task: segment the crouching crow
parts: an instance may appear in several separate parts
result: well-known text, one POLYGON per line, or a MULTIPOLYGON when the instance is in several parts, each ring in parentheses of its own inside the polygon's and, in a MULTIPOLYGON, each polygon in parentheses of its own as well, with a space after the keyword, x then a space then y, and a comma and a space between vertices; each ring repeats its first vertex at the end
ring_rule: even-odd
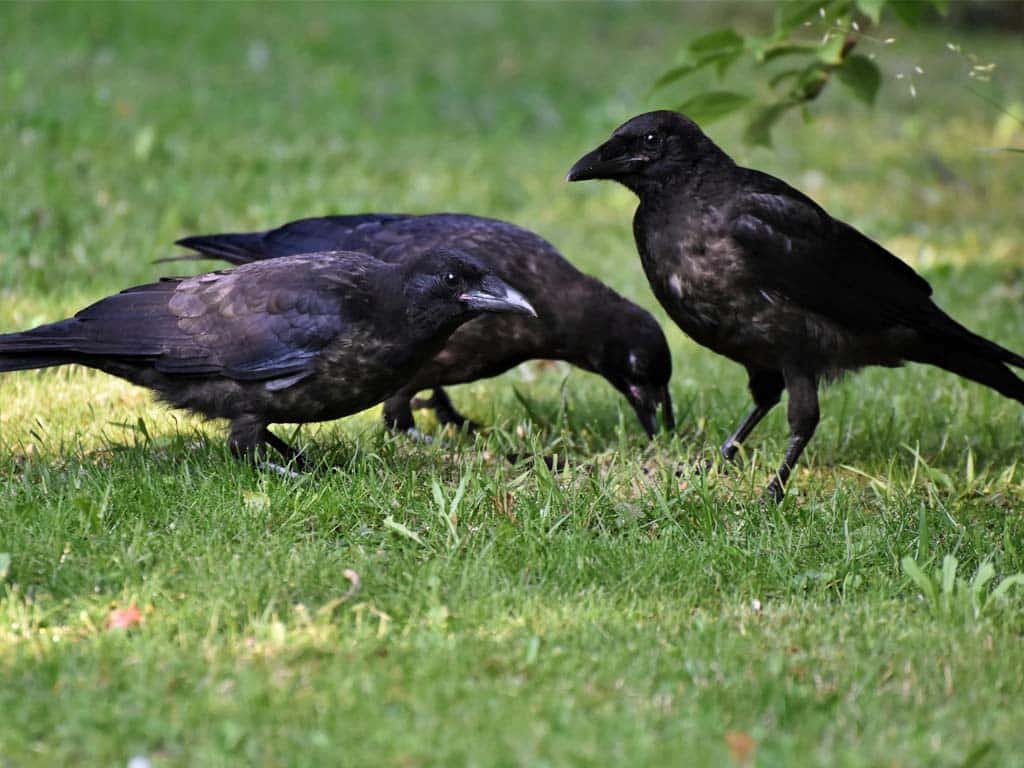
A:
POLYGON ((178 240, 178 244, 207 256, 239 264, 288 254, 335 249, 357 250, 396 264, 437 247, 455 248, 471 254, 522 292, 538 312, 538 318, 482 316, 458 329, 436 355, 427 361, 385 405, 385 418, 389 425, 404 430, 414 426, 410 400, 420 390, 433 389, 431 399, 411 403, 433 407, 441 423, 464 423, 441 387, 495 376, 522 362, 536 358, 560 359, 603 376, 628 399, 649 436, 657 430, 657 409, 662 406, 664 423, 671 430, 674 425, 668 387, 672 364, 664 333, 651 315, 598 281, 579 272, 548 242, 534 233, 505 222, 463 214, 404 215, 400 214, 367 214, 304 219, 264 232, 195 236, 178 240))
POLYGON ((478 259, 462 252, 431 250, 397 264, 387 264, 358 253, 334 252, 283 257, 190 278, 172 278, 130 289, 97 302, 71 318, 19 333, 0 335, 0 372, 77 363, 92 367, 154 390, 165 402, 206 416, 230 419, 229 446, 236 455, 252 456, 271 446, 288 459, 295 451, 267 429, 271 422, 301 423, 331 420, 365 409, 394 394, 425 361, 433 357, 459 325, 484 312, 535 313, 529 302, 478 259))
POLYGON ((1024 383, 1007 366, 1024 367, 1024 359, 960 325, 931 301, 931 286, 898 258, 847 224, 835 219, 810 199, 773 176, 738 166, 687 117, 667 110, 640 115, 616 129, 609 140, 579 160, 568 173, 568 180, 612 179, 632 190, 641 199, 632 224, 642 264, 655 295, 680 327, 699 343, 747 367, 754 408, 720 449, 725 458, 733 459, 741 443, 787 390, 790 441, 783 460, 768 489, 771 496, 780 500, 788 477, 819 422, 818 383, 867 365, 898 366, 907 361, 932 364, 989 387, 1024 403, 1024 383))

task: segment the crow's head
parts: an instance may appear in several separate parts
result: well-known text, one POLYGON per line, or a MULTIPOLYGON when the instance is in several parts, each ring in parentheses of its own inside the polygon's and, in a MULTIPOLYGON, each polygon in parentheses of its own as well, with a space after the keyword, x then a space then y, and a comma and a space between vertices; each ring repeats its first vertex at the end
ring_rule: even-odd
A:
POLYGON ((536 311, 522 294, 496 275, 476 257, 460 251, 438 250, 414 258, 403 264, 404 297, 408 316, 413 322, 433 326, 444 326, 462 322, 478 314, 486 312, 504 312, 530 315, 536 317, 536 311))
POLYGON ((683 115, 672 111, 654 111, 633 118, 616 129, 610 139, 578 160, 569 171, 566 179, 571 182, 593 179, 606 179, 618 181, 639 194, 652 186, 658 185, 666 179, 685 175, 704 159, 724 155, 703 133, 696 123, 683 115))
POLYGON ((628 316, 624 316, 620 307, 616 322, 603 329, 596 359, 591 364, 593 370, 602 375, 627 398, 648 435, 652 438, 657 431, 657 412, 661 407, 663 424, 671 433, 675 427, 672 403, 668 388, 672 367, 671 356, 666 339, 656 320, 646 311, 634 306, 628 316))

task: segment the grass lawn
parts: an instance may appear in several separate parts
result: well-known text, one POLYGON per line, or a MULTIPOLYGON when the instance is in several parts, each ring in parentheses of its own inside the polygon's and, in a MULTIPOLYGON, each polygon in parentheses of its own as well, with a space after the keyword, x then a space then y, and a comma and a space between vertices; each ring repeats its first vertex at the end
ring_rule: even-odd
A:
MULTIPOLYGON (((3 375, 0 393, 0 766, 122 765, 141 755, 153 765, 594 766, 1003 766, 1024 765, 1024 587, 990 598, 995 583, 1024 569, 1024 413, 1018 404, 934 369, 870 370, 825 391, 822 423, 781 507, 762 507, 758 496, 786 442, 782 408, 751 439, 748 470, 675 477, 676 463, 711 455, 748 407, 743 370, 688 341, 657 306, 641 272, 629 226, 635 198, 610 184, 565 185, 567 167, 633 113, 682 102, 685 91, 647 92, 684 40, 731 18, 756 26, 764 8, 666 4, 472 4, 452 5, 0 5, 0 189, 0 332, 61 318, 105 294, 169 271, 154 264, 182 234, 256 228, 326 212, 459 210, 506 218, 545 234, 575 262, 658 314, 672 343, 678 432, 648 445, 625 402, 596 376, 541 362, 452 391, 462 410, 495 428, 477 441, 441 435, 428 446, 384 433, 377 409, 296 436, 324 466, 297 481, 257 472, 230 460, 221 428, 157 406, 145 391, 79 368, 3 375), (506 464, 505 451, 569 454, 570 470, 552 475, 541 461, 506 464), (128 631, 106 628, 112 610, 137 605, 143 620, 128 631), (947 555, 960 564, 956 579, 937 576, 947 555), (924 571, 917 583, 900 564, 908 556, 924 571), (993 568, 996 578, 974 590, 969 581, 993 568)), ((831 88, 814 107, 813 123, 790 115, 779 126, 773 151, 742 146, 738 122, 711 125, 711 134, 740 160, 785 177, 916 265, 933 283, 938 302, 974 330, 1024 351, 1023 158, 978 149, 1024 141, 1024 137, 967 88, 966 64, 944 48, 950 38, 998 65, 995 96, 1024 113, 1024 46, 1019 38, 928 28, 879 51, 888 83, 874 112, 831 88), (920 65, 916 100, 894 75, 920 65)))

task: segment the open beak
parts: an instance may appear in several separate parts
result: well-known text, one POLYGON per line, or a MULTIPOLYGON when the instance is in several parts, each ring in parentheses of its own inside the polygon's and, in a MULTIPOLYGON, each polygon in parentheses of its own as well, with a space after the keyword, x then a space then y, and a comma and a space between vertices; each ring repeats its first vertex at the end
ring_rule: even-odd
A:
POLYGON ((579 159, 568 172, 566 180, 571 182, 595 179, 613 179, 634 169, 637 163, 648 158, 625 154, 619 140, 613 138, 579 159))
POLYGON ((472 309, 483 312, 504 312, 529 315, 537 318, 537 313, 531 304, 522 294, 494 275, 487 275, 480 283, 479 287, 460 294, 459 299, 472 309))
POLYGON ((665 428, 670 432, 674 431, 675 423, 671 399, 667 386, 655 389, 645 388, 635 384, 628 386, 626 393, 627 398, 634 409, 638 418, 649 438, 653 439, 658 430, 657 415, 659 405, 662 410, 662 420, 665 428))

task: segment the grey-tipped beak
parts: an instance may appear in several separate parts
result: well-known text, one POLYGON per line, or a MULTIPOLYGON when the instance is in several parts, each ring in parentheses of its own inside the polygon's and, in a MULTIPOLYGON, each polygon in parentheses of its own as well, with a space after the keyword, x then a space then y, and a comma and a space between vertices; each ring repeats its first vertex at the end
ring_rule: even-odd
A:
POLYGON ((598 169, 603 165, 600 157, 601 147, 581 157, 571 168, 566 177, 566 182, 573 182, 593 179, 602 177, 598 169))
POLYGON ((481 282, 479 287, 462 293, 459 298, 472 309, 483 312, 503 312, 521 314, 537 317, 537 313, 525 296, 497 277, 487 276, 481 282))
POLYGON ((616 179, 635 171, 639 165, 649 160, 646 156, 633 154, 620 138, 614 137, 579 159, 568 172, 566 180, 570 182, 594 179, 616 179))

